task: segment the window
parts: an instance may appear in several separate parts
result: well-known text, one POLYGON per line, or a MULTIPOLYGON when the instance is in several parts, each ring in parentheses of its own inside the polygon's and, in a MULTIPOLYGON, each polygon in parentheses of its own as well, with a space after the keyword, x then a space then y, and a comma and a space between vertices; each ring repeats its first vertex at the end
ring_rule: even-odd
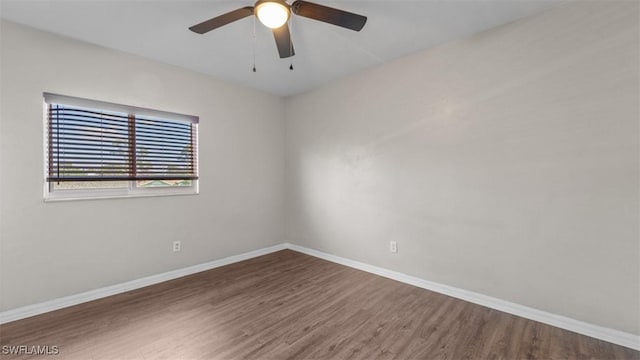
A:
POLYGON ((198 191, 197 133, 198 117, 190 116, 45 93, 46 158, 45 199, 50 200, 113 197, 194 194, 198 191))

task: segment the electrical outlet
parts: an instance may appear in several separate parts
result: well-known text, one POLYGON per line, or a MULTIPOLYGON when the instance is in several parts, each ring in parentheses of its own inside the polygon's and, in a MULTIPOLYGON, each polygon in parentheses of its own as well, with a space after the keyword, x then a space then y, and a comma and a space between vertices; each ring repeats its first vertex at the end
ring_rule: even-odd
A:
POLYGON ((174 241, 173 244, 173 252, 177 252, 181 251, 181 241, 174 241))
POLYGON ((398 248, 397 243, 396 241, 390 241, 390 245, 389 250, 391 253, 396 253, 398 252, 398 248))

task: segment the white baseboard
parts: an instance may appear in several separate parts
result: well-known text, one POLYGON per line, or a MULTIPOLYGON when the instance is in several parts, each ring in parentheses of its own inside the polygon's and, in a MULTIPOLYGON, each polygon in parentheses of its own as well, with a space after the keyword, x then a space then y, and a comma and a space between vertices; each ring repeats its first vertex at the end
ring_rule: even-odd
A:
POLYGON ((83 303, 121 293, 189 275, 249 259, 267 254, 288 248, 285 243, 273 246, 256 250, 233 256, 163 273, 142 278, 89 291, 35 304, 0 312, 0 324, 22 319, 63 308, 83 303))
POLYGON ((284 245, 289 249, 346 266, 395 280, 411 285, 443 294, 501 311, 518 316, 550 325, 633 349, 640 350, 640 336, 608 328, 595 325, 574 319, 503 300, 485 295, 426 280, 375 266, 340 257, 304 247, 288 243, 284 245))
POLYGON ((383 268, 325 253, 320 251, 288 243, 285 243, 217 260, 118 284, 40 303, 0 312, 0 324, 29 317, 140 288, 230 264, 275 252, 281 250, 288 249, 405 283, 411 285, 443 294, 525 318, 630 348, 640 350, 640 336, 591 324, 485 295, 426 280, 383 268))

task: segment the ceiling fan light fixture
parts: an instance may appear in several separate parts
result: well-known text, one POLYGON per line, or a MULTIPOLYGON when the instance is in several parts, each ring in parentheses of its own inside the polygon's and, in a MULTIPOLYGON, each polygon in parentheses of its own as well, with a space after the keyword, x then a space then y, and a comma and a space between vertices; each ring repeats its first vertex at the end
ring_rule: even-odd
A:
POLYGON ((288 4, 281 0, 259 0, 255 5, 255 11, 256 15, 260 21, 262 23, 269 28, 274 29, 281 27, 287 22, 290 16, 290 9, 288 4))

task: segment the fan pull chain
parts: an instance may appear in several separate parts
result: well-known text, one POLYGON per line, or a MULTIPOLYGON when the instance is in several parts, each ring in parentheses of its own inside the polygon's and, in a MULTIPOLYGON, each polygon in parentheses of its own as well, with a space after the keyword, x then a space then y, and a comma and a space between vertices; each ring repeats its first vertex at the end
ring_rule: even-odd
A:
POLYGON ((289 20, 289 36, 290 54, 289 52, 290 58, 290 65, 289 69, 292 71, 294 70, 293 63, 293 56, 291 56, 293 52, 292 40, 293 32, 293 20, 291 17, 289 20))
POLYGON ((253 69, 252 69, 255 74, 256 71, 256 24, 255 15, 253 18, 253 69))

